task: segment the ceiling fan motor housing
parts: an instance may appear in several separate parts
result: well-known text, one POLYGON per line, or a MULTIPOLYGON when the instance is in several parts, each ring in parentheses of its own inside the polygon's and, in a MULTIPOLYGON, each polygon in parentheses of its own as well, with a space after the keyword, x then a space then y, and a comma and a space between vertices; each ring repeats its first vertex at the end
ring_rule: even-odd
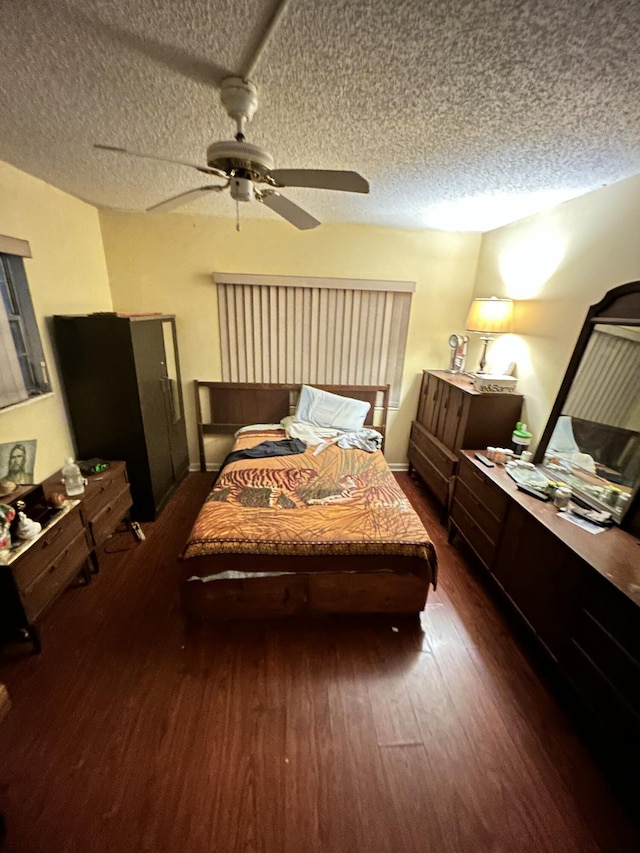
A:
POLYGON ((207 150, 207 164, 212 168, 221 170, 230 177, 240 171, 248 174, 253 180, 259 180, 265 177, 274 167, 274 160, 270 154, 257 146, 244 142, 238 142, 233 140, 212 143, 207 150))
POLYGON ((249 122, 257 110, 258 102, 258 93, 257 86, 251 81, 238 77, 229 77, 222 80, 220 95, 222 103, 228 114, 239 126, 238 130, 242 133, 242 128, 245 122, 249 122))

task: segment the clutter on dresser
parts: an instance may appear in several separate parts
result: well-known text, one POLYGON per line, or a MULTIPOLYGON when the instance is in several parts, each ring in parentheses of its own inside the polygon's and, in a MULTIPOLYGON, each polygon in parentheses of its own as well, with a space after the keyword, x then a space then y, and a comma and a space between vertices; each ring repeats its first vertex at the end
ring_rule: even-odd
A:
POLYGON ((29 518, 24 511, 18 511, 18 522, 16 530, 16 535, 18 539, 25 540, 33 539, 38 536, 42 529, 42 524, 29 518))
POLYGON ((473 389, 481 393, 516 393, 517 377, 506 375, 477 374, 473 378, 473 389))
POLYGON ((78 460, 77 463, 84 477, 88 477, 102 472, 108 469, 110 464, 108 461, 95 457, 87 460, 78 460))
POLYGON ((62 481, 64 484, 67 497, 74 497, 83 494, 85 490, 86 481, 82 475, 80 468, 72 457, 68 457, 62 471, 62 481))
POLYGON ((450 362, 448 370, 449 373, 463 373, 465 367, 467 352, 467 348, 469 340, 469 336, 465 335, 452 334, 449 339, 449 345, 451 349, 450 362))
POLYGON ((528 431, 526 423, 518 421, 512 435, 512 448, 515 454, 519 456, 526 450, 528 449, 532 439, 532 433, 528 431))

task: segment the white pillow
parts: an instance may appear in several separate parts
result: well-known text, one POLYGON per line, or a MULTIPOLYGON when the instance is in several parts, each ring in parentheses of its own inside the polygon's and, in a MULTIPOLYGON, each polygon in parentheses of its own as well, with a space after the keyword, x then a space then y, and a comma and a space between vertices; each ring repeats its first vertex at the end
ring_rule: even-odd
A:
POLYGON ((312 424, 316 426, 327 427, 349 431, 356 431, 362 429, 365 418, 370 408, 370 403, 345 397, 321 390, 307 385, 303 385, 301 391, 295 415, 295 420, 312 424))

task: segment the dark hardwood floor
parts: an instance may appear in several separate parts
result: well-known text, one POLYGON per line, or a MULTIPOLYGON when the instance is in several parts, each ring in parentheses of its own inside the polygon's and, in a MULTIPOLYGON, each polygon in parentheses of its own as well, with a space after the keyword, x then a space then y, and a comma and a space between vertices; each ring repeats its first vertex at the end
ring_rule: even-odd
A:
POLYGON ((208 624, 185 630, 179 608, 177 556, 212 477, 191 473, 156 523, 143 525, 148 540, 136 544, 124 533, 110 540, 100 575, 86 588, 69 588, 42 621, 43 653, 37 657, 18 644, 6 649, 0 663, 0 680, 7 684, 14 707, 0 728, 0 807, 7 819, 6 851, 60 853, 135 853, 139 851, 307 853, 424 853, 512 851, 638 851, 640 843, 631 821, 561 705, 539 677, 526 649, 461 553, 450 545, 426 494, 403 474, 398 478, 430 530, 439 554, 440 582, 421 618, 357 617, 208 624))

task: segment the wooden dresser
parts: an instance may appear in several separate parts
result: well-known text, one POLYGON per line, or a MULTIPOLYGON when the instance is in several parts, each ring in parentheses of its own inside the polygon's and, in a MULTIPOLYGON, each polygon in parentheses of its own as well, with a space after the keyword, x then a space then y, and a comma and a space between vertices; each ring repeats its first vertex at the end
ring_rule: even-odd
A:
MULTIPOLYGON (((87 477, 85 492, 77 497, 80 502, 80 511, 87 533, 90 546, 90 556, 95 572, 99 567, 98 551, 123 519, 127 516, 132 504, 132 500, 125 463, 121 461, 113 461, 109 468, 97 474, 87 477)), ((48 499, 54 492, 65 492, 60 471, 43 482, 44 495, 48 499)))
MULTIPOLYGON (((78 501, 68 501, 64 508, 49 516, 42 515, 42 532, 36 537, 22 542, 12 550, 7 561, 0 566, 0 633, 3 640, 10 640, 22 634, 31 640, 36 651, 40 651, 41 646, 39 634, 35 624, 36 620, 57 597, 82 571, 86 582, 90 577, 89 563, 90 545, 78 501)), ((44 505, 41 486, 36 486, 27 494, 23 496, 28 505, 26 511, 30 518, 37 518, 33 508, 44 505)))
POLYGON ((89 477, 85 492, 74 499, 68 500, 62 510, 55 512, 47 503, 54 493, 65 493, 60 471, 37 486, 21 488, 12 498, 11 503, 24 499, 26 503, 26 514, 32 519, 41 520, 43 527, 38 537, 24 542, 12 550, 8 561, 0 567, 0 640, 12 640, 21 634, 29 638, 38 652, 42 648, 36 621, 61 593, 80 573, 88 584, 92 573, 99 570, 99 550, 128 513, 132 502, 125 464, 117 460, 105 471, 89 477))
POLYGON ((463 451, 449 516, 449 540, 460 534, 546 653, 619 758, 635 779, 640 761, 640 545, 638 538, 615 527, 594 535, 565 520, 551 502, 543 502, 520 491, 502 467, 487 468, 476 460, 472 451, 463 451))
POLYGON ((489 445, 510 446, 512 432, 520 416, 523 400, 522 395, 515 393, 482 393, 474 390, 470 376, 426 369, 423 373, 417 415, 412 425, 408 451, 409 473, 417 472, 447 512, 458 467, 461 448, 485 447, 489 445))

